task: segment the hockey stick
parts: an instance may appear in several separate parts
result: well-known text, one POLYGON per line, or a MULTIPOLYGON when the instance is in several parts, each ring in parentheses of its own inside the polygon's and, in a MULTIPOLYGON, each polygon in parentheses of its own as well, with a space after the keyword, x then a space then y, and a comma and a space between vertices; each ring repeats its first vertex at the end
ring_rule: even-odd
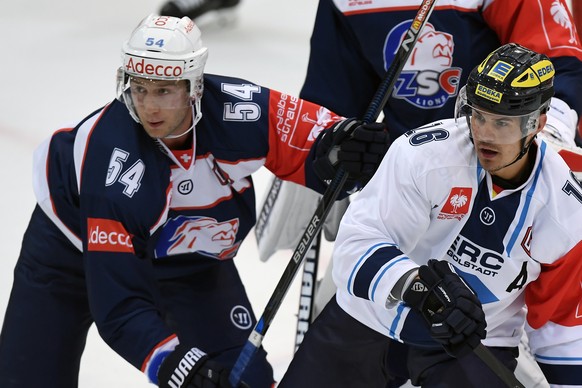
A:
POLYGON ((475 354, 510 388, 525 388, 525 387, 508 368, 501 364, 499 360, 481 343, 474 350, 475 354))
MULTIPOLYGON (((341 166, 329 185, 318 205, 301 239, 262 314, 250 335, 232 369, 229 379, 233 387, 238 387, 243 373, 261 344, 265 335, 293 280, 313 240, 321 229, 324 221, 349 176, 341 166)), ((396 81, 396 77, 404 66, 418 37, 420 32, 426 23, 434 7, 436 0, 423 0, 393 60, 371 102, 363 119, 365 123, 375 122, 387 101, 396 81)))
MULTIPOLYGON (((302 281, 298 306, 296 332, 294 349, 296 350, 301 343, 313 319, 315 307, 314 299, 317 286, 317 272, 320 253, 319 248, 323 232, 320 231, 315 238, 309 250, 306 255, 305 262, 303 266, 302 281)), ((270 253, 272 249, 293 248, 287 244, 277 243, 275 247, 270 249, 265 248, 266 254, 261 253, 261 247, 264 240, 273 240, 267 235, 274 233, 266 230, 274 227, 279 228, 273 218, 277 201, 284 203, 286 196, 281 194, 284 189, 283 181, 279 178, 275 177, 271 184, 261 210, 258 215, 255 227, 255 236, 259 247, 259 251, 262 261, 264 256, 270 253)), ((309 210, 304 213, 311 213, 313 210, 309 210)), ((300 193, 308 191, 304 188, 300 193)), ((302 223, 302 217, 299 217, 302 223)), ((293 201, 297 201, 296 197, 293 201)), ((279 236, 275 238, 283 238, 279 236)))
POLYGON ((317 274, 320 251, 319 247, 321 243, 322 235, 321 230, 317 235, 312 245, 307 253, 303 269, 301 290, 299 304, 297 320, 295 343, 295 352, 303 340, 304 336, 308 329, 313 319, 314 301, 317 285, 317 274))

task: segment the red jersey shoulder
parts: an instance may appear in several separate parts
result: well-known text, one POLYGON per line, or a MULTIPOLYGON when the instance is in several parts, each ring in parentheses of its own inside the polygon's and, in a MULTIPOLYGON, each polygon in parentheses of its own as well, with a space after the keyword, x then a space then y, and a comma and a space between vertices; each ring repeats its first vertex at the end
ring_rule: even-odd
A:
POLYGON ((539 328, 549 321, 564 326, 577 326, 582 325, 582 259, 582 242, 580 242, 559 260, 549 265, 542 265, 542 270, 537 280, 528 285, 526 292, 526 303, 528 307, 528 313, 527 318, 529 325, 535 329, 539 328))

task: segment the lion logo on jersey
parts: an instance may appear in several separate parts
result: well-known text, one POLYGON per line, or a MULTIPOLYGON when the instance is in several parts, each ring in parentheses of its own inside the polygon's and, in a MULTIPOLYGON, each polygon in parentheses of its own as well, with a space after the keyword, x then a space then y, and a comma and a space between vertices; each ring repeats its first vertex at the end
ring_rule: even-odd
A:
POLYGON ((174 219, 170 219, 164 226, 157 244, 155 251, 157 258, 167 256, 195 252, 207 256, 221 260, 234 257, 241 243, 235 241, 239 227, 239 222, 238 218, 232 219, 224 222, 220 222, 213 218, 207 217, 189 217, 181 215, 174 219))
MULTIPOLYGON (((456 96, 462 72, 461 68, 452 67, 454 48, 454 40, 451 34, 436 30, 432 23, 426 23, 395 85, 393 97, 407 100, 411 104, 419 108, 426 109, 440 108, 451 98, 456 96)), ((388 33, 384 49, 385 70, 392 61, 411 22, 410 20, 401 23, 395 27, 388 33)))
POLYGON ((434 68, 438 67, 442 68, 449 67, 452 63, 454 49, 453 36, 447 33, 436 31, 432 24, 427 23, 417 41, 405 66, 405 70, 425 70, 429 65, 434 68))

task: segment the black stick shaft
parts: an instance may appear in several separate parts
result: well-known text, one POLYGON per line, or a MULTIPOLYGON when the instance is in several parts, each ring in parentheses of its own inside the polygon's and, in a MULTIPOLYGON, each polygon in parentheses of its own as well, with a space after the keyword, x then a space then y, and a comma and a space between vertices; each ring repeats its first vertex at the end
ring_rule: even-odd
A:
MULTIPOLYGON (((238 387, 241 381, 242 375, 260 345, 300 266, 315 237, 321 229, 324 221, 349 176, 341 166, 324 194, 298 244, 262 315, 255 326, 232 369, 229 379, 233 387, 238 387)), ((387 101, 396 81, 397 76, 402 70, 421 31, 433 10, 436 0, 423 0, 414 19, 405 36, 396 54, 364 116, 363 121, 369 123, 377 119, 387 101)))
POLYGON ((506 366, 501 363, 483 344, 479 344, 474 350, 476 354, 496 375, 500 377, 507 386, 511 388, 526 388, 506 366))

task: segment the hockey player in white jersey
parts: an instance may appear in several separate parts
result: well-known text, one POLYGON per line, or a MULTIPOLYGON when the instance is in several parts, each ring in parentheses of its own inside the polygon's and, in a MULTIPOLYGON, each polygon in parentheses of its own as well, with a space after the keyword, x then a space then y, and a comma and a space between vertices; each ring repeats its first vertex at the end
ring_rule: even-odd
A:
POLYGON ((391 387, 410 377, 413 384, 425 387, 504 387, 504 382, 471 351, 482 342, 510 371, 515 369, 519 341, 525 326, 535 358, 551 386, 582 386, 582 315, 580 311, 582 275, 582 186, 560 156, 545 141, 535 138, 547 121, 546 113, 553 93, 554 67, 548 58, 516 44, 507 44, 496 50, 474 69, 457 99, 455 118, 436 122, 406 133, 394 142, 375 175, 350 205, 341 223, 333 255, 333 278, 339 290, 309 330, 279 387, 391 387))

